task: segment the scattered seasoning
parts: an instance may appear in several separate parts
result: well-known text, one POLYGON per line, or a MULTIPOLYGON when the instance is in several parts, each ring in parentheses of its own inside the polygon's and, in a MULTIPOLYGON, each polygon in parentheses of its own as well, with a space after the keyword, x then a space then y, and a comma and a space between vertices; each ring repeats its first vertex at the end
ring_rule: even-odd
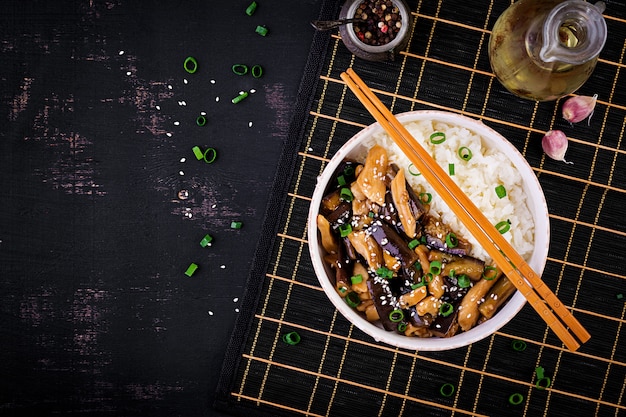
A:
POLYGON ((454 310, 454 306, 450 303, 449 302, 445 302, 443 303, 442 303, 439 310, 439 314, 444 317, 447 317, 452 314, 454 310))
POLYGON ((442 269, 442 265, 441 261, 435 260, 430 262, 430 269, 429 271, 433 276, 438 275, 440 274, 442 269))
POLYGON ((513 340, 511 344, 512 347, 514 351, 520 352, 524 351, 526 349, 527 345, 524 341, 520 340, 513 340))
POLYGON ((180 124, 180 122, 179 121, 175 121, 173 124, 176 126, 179 126, 180 124))
POLYGON ((210 147, 205 150, 203 154, 203 158, 206 163, 212 163, 216 160, 217 154, 217 150, 211 147, 210 147))
POLYGON ((420 176, 421 174, 421 173, 417 171, 414 165, 414 164, 411 163, 408 167, 408 171, 411 175, 416 176, 420 176))
POLYGON ((206 125, 207 121, 207 118, 203 115, 201 115, 196 118, 196 124, 201 127, 206 125))
POLYGON ((248 124, 248 126, 250 129, 253 125, 253 123, 251 120, 248 124))
POLYGON ((242 222, 238 221, 232 221, 230 227, 233 229, 241 229, 242 227, 242 222))
POLYGON ((355 11, 354 17, 362 19, 363 22, 353 22, 353 29, 358 39, 365 44, 373 46, 380 46, 388 44, 395 39, 402 26, 402 17, 398 9, 391 0, 364 0, 355 11))
POLYGON ((256 10, 257 8, 257 4, 254 0, 246 9, 245 12, 248 16, 252 16, 256 10))
POLYGON ((425 193, 423 192, 418 195, 418 196, 422 203, 427 204, 429 204, 432 200, 432 194, 430 193, 425 193))
POLYGON ((340 236, 342 237, 346 237, 352 232, 352 228, 350 224, 343 224, 339 226, 340 236))
POLYGON ((233 104, 236 104, 240 102, 247 97, 248 97, 248 94, 249 93, 241 91, 243 92, 240 92, 238 96, 237 96, 231 100, 233 104))
POLYGON ((194 146, 192 149, 193 152, 198 161, 204 158, 204 154, 202 150, 198 146, 194 146))
POLYGON ((351 277, 351 282, 353 285, 357 284, 362 283, 363 279, 363 278, 361 274, 358 274, 351 277))
POLYGON ((186 274, 189 278, 190 277, 194 274, 198 267, 198 265, 194 263, 191 263, 185 272, 185 276, 186 274))
POLYGON ((466 288, 470 287, 471 283, 471 282, 468 276, 464 274, 461 274, 457 279, 457 285, 461 288, 466 288))
POLYGON ((470 161, 473 155, 471 149, 465 146, 463 146, 458 149, 457 153, 460 158, 465 161, 470 161))
POLYGON ((381 267, 376 270, 376 274, 381 277, 384 278, 389 279, 393 278, 393 271, 385 267, 381 267))
POLYGON ((508 402, 513 405, 518 405, 522 403, 524 399, 524 397, 522 394, 518 393, 513 393, 515 394, 511 394, 508 399, 508 402))
POLYGON ((350 189, 346 187, 340 190, 340 199, 341 199, 346 202, 352 202, 354 198, 354 197, 350 189))
POLYGON ((624 295, 622 293, 618 293, 616 296, 617 299, 620 300, 624 299, 624 295))
POLYGON ((180 170, 179 173, 179 175, 184 176, 184 174, 185 176, 184 171, 180 170))
POLYGON ((359 295, 355 292, 354 291, 350 292, 346 295, 345 300, 348 305, 353 308, 357 307, 361 302, 359 295))
POLYGON ((408 247, 412 250, 416 248, 419 244, 420 243, 417 239, 413 239, 408 243, 408 247))
POLYGON ((454 248, 458 246, 458 239, 455 233, 451 232, 446 235, 445 243, 446 241, 446 246, 449 248, 454 248))
POLYGON ((497 268, 493 266, 489 265, 487 267, 486 265, 482 274, 482 278, 486 280, 493 280, 497 275, 497 268))
POLYGON ((208 314, 211 316, 215 315, 214 314, 214 312, 212 311, 208 311, 208 314))
POLYGON ((504 221, 498 222, 495 226, 497 230, 498 230, 500 234, 503 234, 509 231, 510 229, 510 224, 511 226, 510 220, 506 220, 504 221))
POLYGON ((180 190, 178 193, 178 198, 182 200, 186 200, 189 196, 189 192, 186 190, 180 190))
POLYGON ((450 397, 454 394, 455 390, 456 389, 454 385, 450 383, 446 383, 441 386, 439 391, 442 396, 446 397, 450 397))
POLYGON ((396 323, 401 322, 404 318, 404 312, 400 309, 395 309, 389 313, 389 320, 396 323))
POLYGON ((255 30, 256 33, 262 36, 267 36, 267 35, 269 31, 265 25, 258 25, 255 30))
POLYGON ((294 345, 298 344, 301 340, 300 336, 297 332, 293 331, 292 332, 284 334, 282 338, 283 342, 287 343, 289 345, 294 345))
POLYGON ((200 242, 200 245, 203 247, 211 246, 211 243, 213 239, 212 235, 206 234, 200 242))
POLYGON ((452 176, 456 175, 455 174, 455 167, 454 163, 449 163, 448 166, 449 175, 452 176))
POLYGON ((550 378, 545 376, 545 371, 543 367, 539 366, 535 370, 537 378, 536 385, 535 383, 536 388, 541 389, 539 390, 544 390, 550 387, 551 383, 551 379, 550 378))
POLYGON ((198 64, 196 59, 194 57, 190 56, 185 59, 184 64, 184 68, 188 73, 192 74, 196 72, 198 68, 198 64))
POLYGON ((254 78, 259 78, 262 76, 263 72, 263 68, 259 65, 254 65, 251 70, 251 73, 254 78))
POLYGON ((506 188, 502 185, 498 185, 495 189, 496 194, 499 199, 500 199, 504 198, 507 194, 506 188))
POLYGON ((446 136, 444 132, 435 132, 431 134, 429 138, 431 143, 434 144, 440 144, 446 141, 446 136))
POLYGON ((242 64, 235 64, 232 66, 232 70, 236 75, 240 75, 241 76, 247 74, 248 70, 248 68, 246 65, 242 64))

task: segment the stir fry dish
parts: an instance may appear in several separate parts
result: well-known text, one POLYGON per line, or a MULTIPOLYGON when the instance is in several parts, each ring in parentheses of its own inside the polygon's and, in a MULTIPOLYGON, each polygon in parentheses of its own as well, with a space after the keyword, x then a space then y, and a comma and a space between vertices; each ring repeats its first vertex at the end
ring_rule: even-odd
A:
POLYGON ((432 195, 410 187, 403 170, 389 160, 387 152, 381 145, 375 145, 369 149, 364 162, 345 160, 339 166, 323 198, 317 220, 320 241, 325 252, 324 259, 334 273, 331 279, 338 294, 353 308, 362 314, 368 321, 380 323, 384 329, 409 336, 426 337, 450 337, 460 332, 468 330, 493 316, 514 292, 515 288, 497 267, 471 255, 473 245, 442 222, 438 214, 430 210, 432 195))

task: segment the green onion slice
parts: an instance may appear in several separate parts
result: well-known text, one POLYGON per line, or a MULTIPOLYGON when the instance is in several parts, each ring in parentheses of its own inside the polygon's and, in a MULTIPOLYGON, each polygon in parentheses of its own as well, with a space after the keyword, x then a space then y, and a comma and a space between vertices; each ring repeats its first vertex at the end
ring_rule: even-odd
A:
POLYGON ((522 403, 524 399, 524 397, 522 394, 518 393, 514 393, 509 396, 508 401, 511 405, 518 405, 522 403))
POLYGON ((251 73, 254 78, 259 78, 262 76, 263 72, 263 68, 259 65, 254 65, 251 70, 251 73))
POLYGON ((495 226, 497 230, 498 230, 500 234, 503 234, 509 231, 511 225, 510 220, 506 220, 504 221, 498 222, 495 226))
POLYGON ((420 244, 419 240, 415 239, 413 239, 408 243, 408 247, 412 250, 416 248, 420 244))
POLYGON ((235 97, 231 100, 233 104, 236 104, 240 102, 247 97, 248 97, 248 92, 240 92, 239 95, 235 97))
POLYGON ((471 159, 473 155, 471 149, 465 146, 463 146, 458 149, 457 153, 459 157, 463 160, 467 161, 471 160, 471 159))
POLYGON ((429 204, 432 200, 432 195, 431 193, 423 192, 418 195, 418 196, 421 202, 425 204, 429 204))
POLYGON ((446 136, 444 132, 435 132, 431 134, 429 139, 432 144, 440 144, 444 142, 446 140, 446 136))
POLYGON ((543 367, 537 367, 536 370, 537 380, 535 385, 537 389, 544 390, 550 387, 551 383, 551 379, 550 378, 545 376, 543 367))
POLYGON ((446 235, 446 239, 445 239, 447 247, 450 248, 454 248, 458 246, 458 239, 455 233, 451 232, 446 235))
POLYGON ((353 291, 349 293, 348 293, 345 298, 346 302, 350 307, 354 308, 358 306, 361 302, 359 295, 355 292, 353 291))
POLYGON ((408 167, 408 172, 413 176, 419 176, 422 174, 418 171, 417 171, 416 167, 411 163, 408 167))
POLYGON ((429 272, 434 276, 438 275, 440 274, 442 269, 442 265, 441 261, 436 260, 431 262, 430 263, 430 268, 429 272))
POLYGON ((455 167, 454 163, 449 163, 448 166, 449 175, 452 176, 456 175, 455 174, 455 167))
POLYGON ((501 199, 505 197, 507 194, 506 188, 502 185, 498 185, 495 189, 495 190, 497 197, 501 199))
POLYGON ((201 115, 196 118, 196 123, 198 126, 202 126, 206 125, 207 121, 206 117, 203 115, 201 115))
POLYGON ((345 201, 348 202, 352 202, 354 198, 354 197, 350 189, 345 187, 340 190, 340 198, 345 201))
POLYGON ((242 222, 238 221, 232 221, 230 227, 233 229, 241 229, 242 227, 242 222))
POLYGON ((385 267, 381 267, 376 270, 377 275, 383 278, 385 278, 389 279, 393 278, 393 271, 385 267))
POLYGON ((524 351, 526 349, 527 345, 524 341, 520 340, 513 340, 511 344, 512 347, 515 351, 520 352, 524 351))
POLYGON ((457 285, 461 288, 468 288, 471 284, 471 282, 468 276, 464 274, 461 274, 457 279, 457 285))
POLYGON ((248 67, 244 64, 234 64, 231 68, 234 74, 235 73, 237 75, 243 75, 247 74, 248 70, 248 67))
POLYGON ((485 280, 493 280, 497 275, 497 269, 495 266, 487 265, 489 266, 485 266, 482 276, 485 280))
POLYGON ((389 320, 393 322, 401 322, 404 318, 404 313, 402 310, 398 309, 395 309, 389 313, 389 320))
POLYGON ((439 314, 443 316, 443 317, 447 317, 451 314, 452 314, 454 310, 454 306, 451 303, 445 302, 443 303, 442 303, 439 310, 439 314))
POLYGON ((198 267, 198 265, 194 263, 191 263, 185 272, 185 276, 186 274, 189 278, 190 277, 194 274, 198 267))
POLYGON ((184 60, 184 65, 183 63, 184 68, 188 73, 192 74, 196 72, 198 68, 198 64, 196 59, 194 57, 190 56, 184 60))
POLYGON ((450 397, 454 394, 455 390, 456 389, 454 385, 450 383, 446 383, 441 386, 439 391, 442 396, 446 397, 450 397))
POLYGON ((282 338, 283 342, 284 342, 289 345, 294 345, 298 344, 301 340, 301 339, 300 335, 296 332, 295 331, 288 333, 284 334, 282 338))
POLYGON ((268 34, 268 30, 266 26, 264 26, 258 25, 255 30, 256 33, 262 36, 266 36, 268 34))
POLYGON ((203 156, 204 159, 206 163, 212 163, 216 160, 217 154, 217 152, 214 148, 210 147, 204 151, 203 156))
POLYGON ((339 226, 340 236, 342 237, 346 237, 352 232, 352 228, 350 224, 343 224, 339 226))
POLYGON ((363 278, 361 274, 358 274, 351 277, 351 282, 354 286, 354 284, 358 284, 363 282, 363 278))
POLYGON ((197 159, 200 160, 204 158, 204 154, 199 146, 194 146, 192 149, 193 152, 197 159))
POLYGON ((256 10, 257 6, 257 4, 254 0, 246 9, 246 11, 245 11, 248 16, 252 16, 256 10))
POLYGON ((213 238, 213 237, 208 234, 206 234, 202 240, 201 239, 200 244, 202 247, 206 247, 212 242, 213 238))
POLYGON ((425 280, 424 280, 417 283, 411 285, 411 289, 414 290, 418 289, 426 285, 426 284, 425 280))
POLYGON ((399 322, 397 326, 397 331, 400 333, 404 333, 407 327, 407 323, 405 322, 399 322))

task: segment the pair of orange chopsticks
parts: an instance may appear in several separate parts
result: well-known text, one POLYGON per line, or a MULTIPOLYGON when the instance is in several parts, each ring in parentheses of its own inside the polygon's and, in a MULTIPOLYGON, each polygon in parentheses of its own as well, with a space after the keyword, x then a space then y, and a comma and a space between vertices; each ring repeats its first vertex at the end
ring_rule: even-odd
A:
POLYGON ((349 69, 340 76, 361 102, 407 156, 428 182, 448 205, 492 258, 497 265, 539 314, 569 350, 575 351, 591 336, 533 270, 450 177, 432 158, 383 104, 352 69, 349 69), (566 326, 574 333, 569 332, 566 326))

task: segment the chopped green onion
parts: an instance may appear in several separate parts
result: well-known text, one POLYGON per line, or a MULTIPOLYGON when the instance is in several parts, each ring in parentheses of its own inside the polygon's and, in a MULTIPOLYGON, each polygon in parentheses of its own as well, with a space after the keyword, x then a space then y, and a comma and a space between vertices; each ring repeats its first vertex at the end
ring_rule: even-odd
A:
POLYGON ((383 278, 389 279, 393 278, 393 271, 385 267, 381 267, 376 270, 377 275, 383 278))
POLYGON ((485 267, 482 276, 485 280, 492 280, 498 275, 496 267, 489 265, 485 267))
POLYGON ((432 200, 432 195, 431 193, 423 192, 418 195, 418 196, 421 202, 425 204, 429 204, 432 200))
POLYGON ((443 316, 443 317, 447 317, 451 314, 452 314, 454 310, 454 306, 451 303, 445 302, 443 303, 442 303, 439 310, 439 314, 443 316))
POLYGON ((201 241, 200 240, 200 245, 203 247, 209 246, 213 239, 213 237, 208 234, 207 233, 201 241))
POLYGON ((421 173, 417 171, 415 165, 411 163, 408 167, 408 172, 413 176, 420 176, 421 174, 421 173))
POLYGON ((429 272, 434 276, 438 275, 440 274, 442 269, 442 265, 441 261, 436 260, 431 262, 430 263, 430 268, 429 272))
POLYGON ((340 192, 340 198, 345 201, 348 202, 352 202, 354 198, 354 197, 350 189, 348 188, 342 188, 340 192))
POLYGON ((196 146, 195 145, 192 149, 193 152, 197 159, 199 160, 203 159, 204 155, 200 147, 196 146))
POLYGON ((370 218, 374 218, 375 214, 373 211, 371 211, 368 213, 368 217, 370 218))
POLYGON ((407 327, 407 323, 405 322, 399 322, 397 326, 397 331, 400 333, 404 333, 407 327))
POLYGON ((458 246, 458 239, 455 233, 451 232, 446 235, 446 239, 445 239, 447 247, 450 248, 454 248, 458 246))
POLYGON ((359 295, 355 292, 353 291, 349 293, 348 293, 345 298, 346 302, 350 307, 354 308, 358 306, 361 302, 359 295))
POLYGON ((435 132, 431 134, 429 139, 432 144, 440 144, 444 142, 446 140, 446 136, 444 132, 435 132))
POLYGON ((231 100, 233 104, 236 104, 240 102, 247 97, 248 97, 248 92, 241 91, 238 96, 235 97, 231 100))
POLYGON ((347 291, 349 289, 345 286, 341 286, 338 290, 340 293, 345 294, 347 291))
POLYGON ((230 227, 233 229, 241 229, 242 227, 242 222, 240 221, 232 221, 230 227))
POLYGON ((352 232, 352 228, 350 224, 343 224, 339 226, 340 236, 342 237, 346 237, 352 232))
POLYGON ((358 274, 351 277, 351 282, 354 286, 354 284, 358 284, 363 282, 363 278, 361 274, 358 274))
POLYGON ((204 126, 207 122, 207 120, 205 116, 203 115, 201 115, 196 118, 196 124, 199 126, 204 126))
POLYGON ((452 176, 456 175, 455 174, 455 167, 454 163, 449 163, 448 166, 449 175, 452 176))
POLYGON ((551 379, 550 378, 545 376, 544 372, 544 368, 540 366, 536 368, 536 372, 537 380, 535 385, 538 389, 543 390, 544 390, 550 387, 551 383, 551 379))
POLYGON ((237 75, 243 75, 247 74, 248 70, 248 67, 244 64, 234 64, 231 68, 234 74, 235 73, 237 75))
POLYGON ((254 0, 246 9, 246 11, 245 11, 248 16, 252 16, 256 10, 257 6, 257 4, 254 0))
POLYGON ((426 285, 426 282, 424 281, 419 281, 421 282, 417 283, 411 285, 411 289, 414 290, 418 289, 426 285))
POLYGON ((526 349, 527 345, 524 341, 520 340, 513 340, 511 346, 512 344, 512 347, 515 351, 520 352, 524 351, 526 349))
POLYGON ((510 224, 511 226, 510 220, 506 220, 500 222, 495 225, 496 229, 501 233, 499 234, 503 234, 509 231, 510 229, 510 224))
POLYGON ((186 274, 189 278, 190 277, 194 274, 198 267, 198 265, 194 263, 191 263, 185 272, 185 276, 186 274))
POLYGON ((460 288, 468 288, 471 284, 471 282, 468 276, 464 274, 461 274, 457 279, 457 283, 460 288))
POLYGON ((347 184, 346 180, 345 179, 344 175, 341 175, 337 177, 337 181, 339 186, 343 186, 347 184))
POLYGON ((408 243, 408 247, 412 250, 416 248, 420 243, 417 239, 413 239, 408 243))
POLYGON ((498 185, 495 189, 495 190, 497 197, 501 199, 505 197, 507 194, 506 188, 502 185, 498 185))
POLYGON ((214 148, 210 147, 204 151, 203 156, 205 162, 210 164, 214 162, 217 156, 217 152, 214 148))
POLYGON ((617 295, 616 293, 616 297, 619 301, 620 300, 624 299, 624 295, 622 293, 618 293, 617 295))
POLYGON ((343 173, 348 177, 352 177, 355 173, 354 167, 351 165, 346 165, 344 168, 343 173))
POLYGON ((439 391, 442 396, 446 397, 450 397, 454 394, 455 390, 456 389, 454 385, 450 383, 446 383, 441 386, 439 391))
POLYGON ((472 151, 467 147, 463 146, 458 149, 458 156, 463 160, 467 161, 471 160, 472 156, 473 156, 472 151))
POLYGON ((301 340, 300 336, 297 332, 293 331, 291 332, 283 335, 282 340, 286 343, 290 345, 294 345, 298 344, 301 340))
POLYGON ((263 68, 259 65, 254 65, 251 70, 251 73, 254 78, 259 78, 262 76, 263 72, 263 68))
POLYGON ((511 405, 518 405, 522 403, 524 399, 524 397, 522 394, 518 393, 514 393, 509 396, 508 401, 511 405))
POLYGON ((255 30, 256 33, 262 36, 266 36, 268 34, 268 30, 266 26, 264 26, 258 25, 255 30))
POLYGON ((430 284, 432 282, 433 278, 433 274, 429 272, 430 273, 426 273, 423 277, 426 284, 430 284))
POLYGON ((404 313, 402 310, 398 309, 395 309, 389 313, 389 320, 393 322, 401 322, 404 318, 404 313))
POLYGON ((191 56, 188 56, 184 61, 184 68, 188 73, 192 74, 196 72, 198 68, 198 64, 195 58, 191 56))

